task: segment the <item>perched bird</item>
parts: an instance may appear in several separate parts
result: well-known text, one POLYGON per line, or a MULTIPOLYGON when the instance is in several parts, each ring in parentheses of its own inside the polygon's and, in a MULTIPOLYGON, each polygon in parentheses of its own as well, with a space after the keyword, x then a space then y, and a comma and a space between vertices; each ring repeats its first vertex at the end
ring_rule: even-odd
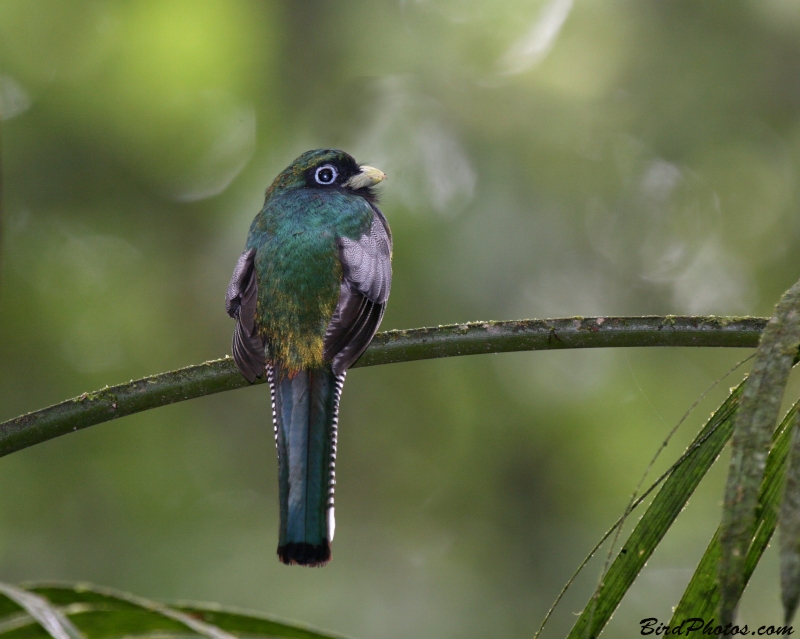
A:
POLYGON ((320 567, 330 560, 335 521, 333 503, 338 407, 346 371, 367 348, 382 320, 391 285, 392 238, 388 223, 376 204, 375 185, 387 177, 378 169, 359 165, 349 154, 338 150, 312 150, 301 155, 278 176, 266 192, 265 203, 251 225, 244 251, 237 262, 226 295, 226 312, 237 320, 232 343, 233 358, 242 375, 251 382, 265 374, 270 384, 279 467, 280 526, 278 556, 283 563, 320 567))

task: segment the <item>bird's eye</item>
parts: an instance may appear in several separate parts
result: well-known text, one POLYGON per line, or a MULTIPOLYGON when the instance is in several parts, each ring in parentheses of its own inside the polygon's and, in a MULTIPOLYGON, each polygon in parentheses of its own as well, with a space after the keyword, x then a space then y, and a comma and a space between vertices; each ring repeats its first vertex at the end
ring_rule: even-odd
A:
POLYGON ((318 184, 329 185, 335 181, 338 175, 337 170, 331 165, 327 164, 318 168, 315 173, 315 178, 318 184))

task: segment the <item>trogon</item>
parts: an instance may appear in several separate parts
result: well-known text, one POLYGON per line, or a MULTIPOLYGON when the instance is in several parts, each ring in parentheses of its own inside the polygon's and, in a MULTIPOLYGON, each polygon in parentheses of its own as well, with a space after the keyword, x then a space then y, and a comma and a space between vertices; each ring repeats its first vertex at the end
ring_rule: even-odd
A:
POLYGON ((278 459, 280 514, 278 556, 282 563, 321 567, 330 560, 335 521, 333 504, 339 403, 346 372, 367 348, 382 320, 391 286, 392 236, 386 219, 378 207, 374 186, 387 177, 380 170, 357 163, 347 152, 326 149, 305 152, 279 175, 266 192, 264 205, 251 224, 244 251, 239 258, 226 293, 226 310, 236 321, 232 344, 233 359, 241 373, 250 383, 265 375, 270 385, 278 459))

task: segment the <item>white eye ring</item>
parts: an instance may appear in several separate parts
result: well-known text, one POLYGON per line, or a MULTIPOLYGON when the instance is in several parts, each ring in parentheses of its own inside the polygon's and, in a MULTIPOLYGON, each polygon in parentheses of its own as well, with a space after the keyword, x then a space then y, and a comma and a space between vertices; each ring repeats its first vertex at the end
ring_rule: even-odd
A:
POLYGON ((330 164, 325 164, 325 165, 318 167, 315 172, 315 178, 316 182, 322 185, 330 185, 337 179, 338 173, 335 167, 330 164), (330 172, 330 178, 327 173, 322 173, 325 171, 330 172))

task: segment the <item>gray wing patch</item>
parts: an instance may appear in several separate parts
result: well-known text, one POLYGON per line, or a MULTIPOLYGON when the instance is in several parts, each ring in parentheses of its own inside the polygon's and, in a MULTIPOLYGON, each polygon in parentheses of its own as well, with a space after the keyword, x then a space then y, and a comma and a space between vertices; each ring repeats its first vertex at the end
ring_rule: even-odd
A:
POLYGON ((237 367, 245 378, 252 384, 257 377, 263 376, 266 364, 264 340, 256 333, 255 318, 257 306, 257 281, 254 262, 256 251, 251 249, 241 255, 236 265, 226 293, 226 309, 229 315, 236 319, 236 327, 233 334, 232 345, 232 353, 237 367))
POLYGON ((324 342, 324 358, 332 361, 334 374, 341 375, 355 362, 366 349, 379 327, 390 291, 392 274, 391 267, 392 239, 386 220, 377 208, 373 206, 374 214, 370 229, 357 240, 343 237, 338 239, 339 254, 343 269, 343 276, 338 304, 328 326, 324 342))
POLYGON ((372 302, 384 304, 388 298, 391 285, 391 254, 392 246, 388 228, 382 215, 376 214, 369 230, 356 241, 345 237, 338 239, 340 258, 342 263, 344 279, 351 283, 356 290, 372 302))

